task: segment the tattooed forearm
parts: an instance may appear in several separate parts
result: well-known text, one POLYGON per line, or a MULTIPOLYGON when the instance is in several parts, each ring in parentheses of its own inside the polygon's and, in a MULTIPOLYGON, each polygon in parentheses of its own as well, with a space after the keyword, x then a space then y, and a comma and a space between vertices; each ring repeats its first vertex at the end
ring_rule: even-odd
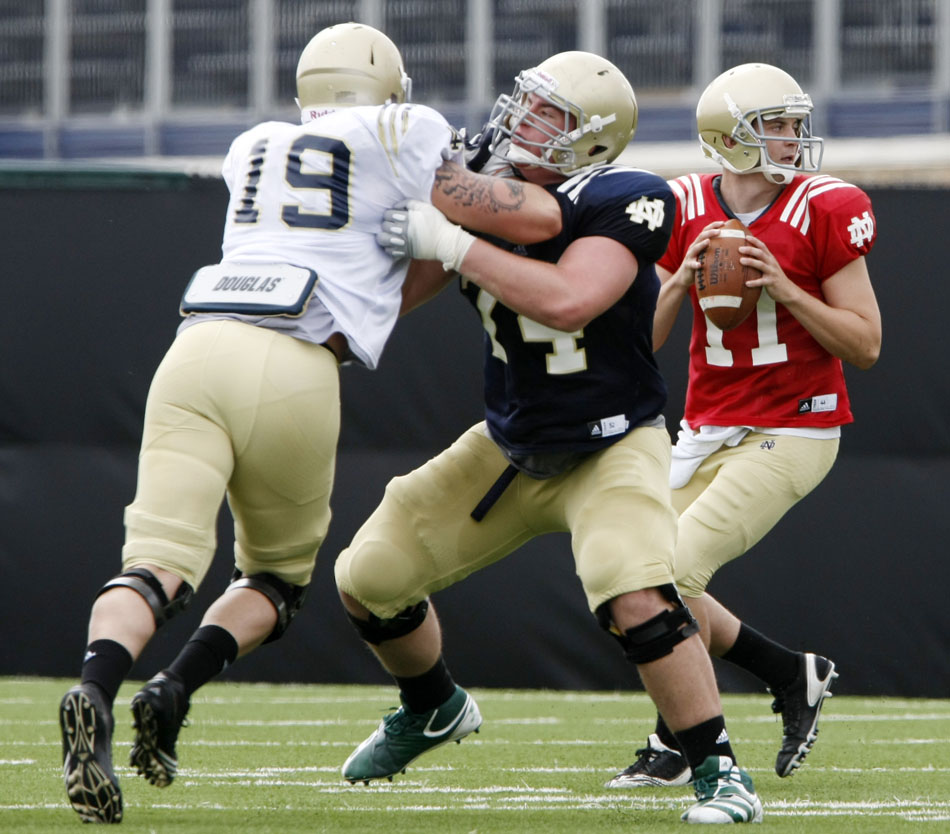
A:
POLYGON ((492 214, 517 211, 526 201, 525 187, 523 181, 506 178, 492 178, 473 174, 453 163, 446 162, 436 171, 435 188, 461 207, 477 207, 492 214))
POLYGON ((561 210, 556 197, 543 188, 516 178, 486 176, 470 172, 455 163, 445 162, 437 172, 431 195, 432 203, 452 221, 468 229, 503 238, 513 243, 532 243, 548 239, 560 233, 562 226, 561 210))

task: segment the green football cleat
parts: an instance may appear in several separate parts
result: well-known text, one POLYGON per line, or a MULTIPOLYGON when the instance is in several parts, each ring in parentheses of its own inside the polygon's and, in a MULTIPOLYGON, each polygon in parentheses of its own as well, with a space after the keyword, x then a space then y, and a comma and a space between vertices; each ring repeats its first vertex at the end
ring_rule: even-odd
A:
POLYGON ((460 742, 462 738, 479 729, 482 721, 477 705, 470 695, 461 688, 456 686, 455 693, 437 708, 423 713, 413 713, 404 705, 383 719, 375 731, 351 754, 342 767, 343 778, 350 783, 362 782, 367 785, 371 779, 391 778, 396 774, 405 771, 406 767, 424 753, 452 741, 460 742))
POLYGON ((709 756, 694 772, 693 786, 698 801, 682 814, 681 819, 689 823, 707 823, 719 824, 761 822, 763 814, 762 804, 757 795, 751 778, 730 759, 726 757, 709 756))

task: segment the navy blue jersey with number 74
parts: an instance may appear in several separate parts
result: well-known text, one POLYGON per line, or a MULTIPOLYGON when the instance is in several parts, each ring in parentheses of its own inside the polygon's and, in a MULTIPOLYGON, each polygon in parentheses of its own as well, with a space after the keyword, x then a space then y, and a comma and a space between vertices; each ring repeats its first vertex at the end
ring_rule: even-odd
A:
POLYGON ((558 185, 546 187, 558 198, 563 217, 562 233, 548 241, 514 249, 516 253, 555 263, 572 241, 585 236, 603 236, 618 241, 636 255, 639 271, 629 290, 614 305, 582 329, 571 333, 555 330, 516 313, 470 282, 462 281, 462 291, 481 316, 485 331, 485 391, 486 419, 492 437, 516 463, 518 459, 592 452, 611 444, 639 425, 656 421, 666 403, 667 390, 652 353, 652 325, 659 285, 654 265, 667 248, 675 211, 674 197, 666 181, 650 172, 611 164, 578 175, 558 185))

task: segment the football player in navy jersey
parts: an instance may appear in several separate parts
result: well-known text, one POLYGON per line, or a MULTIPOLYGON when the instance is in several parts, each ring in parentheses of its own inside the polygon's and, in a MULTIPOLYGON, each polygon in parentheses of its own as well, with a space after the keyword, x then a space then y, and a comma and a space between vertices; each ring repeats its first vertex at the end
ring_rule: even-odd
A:
POLYGON ((441 270, 461 273, 461 290, 484 322, 485 420, 469 429, 449 448, 410 474, 389 481, 383 500, 336 562, 336 577, 344 605, 357 630, 397 682, 402 703, 346 760, 341 773, 350 783, 394 776, 427 750, 477 731, 482 718, 472 697, 454 682, 442 656, 440 627, 429 595, 500 559, 540 533, 569 530, 578 573, 592 614, 616 638, 697 771, 697 802, 682 814, 688 822, 749 822, 761 819, 762 807, 749 776, 737 766, 726 729, 710 660, 672 580, 676 522, 669 495, 670 438, 661 416, 667 393, 652 354, 652 323, 659 286, 654 264, 666 249, 676 204, 667 183, 649 172, 611 164, 628 143, 636 127, 637 109, 631 85, 611 62, 586 52, 565 52, 519 74, 512 94, 499 97, 489 121, 489 148, 524 179, 544 186, 556 198, 564 221, 559 235, 514 251, 468 234, 426 202, 412 201, 390 213, 379 240, 394 254, 434 261, 432 293, 448 280, 441 270))
POLYGON ((415 272, 406 261, 395 261, 374 241, 387 207, 403 198, 432 199, 452 216, 490 233, 500 233, 512 214, 527 209, 523 240, 544 240, 561 227, 557 205, 542 188, 473 174, 449 159, 462 151, 458 134, 434 109, 409 103, 410 82, 397 47, 382 33, 361 23, 327 27, 311 39, 297 62, 297 87, 302 123, 264 122, 235 137, 221 169, 231 195, 224 227, 221 263, 198 269, 183 296, 180 328, 152 381, 147 401, 135 499, 126 510, 122 573, 105 583, 93 604, 80 680, 60 702, 64 778, 69 802, 84 822, 119 823, 123 816, 122 794, 112 763, 113 703, 123 679, 158 628, 185 608, 207 573, 216 551, 216 522, 225 494, 234 520, 234 575, 175 659, 132 697, 134 735, 129 764, 156 787, 168 787, 177 772, 176 741, 194 691, 262 643, 282 637, 302 605, 328 524, 340 420, 339 363, 376 366, 415 272))
MULTIPOLYGON (((675 559, 677 584, 700 623, 711 652, 759 677, 775 697, 772 709, 782 715, 783 736, 774 771, 783 778, 797 770, 817 739, 819 713, 837 675, 834 661, 814 653, 793 651, 743 623, 705 591, 718 567, 745 553, 828 474, 837 455, 842 426, 853 421, 841 360, 863 370, 875 364, 881 348, 881 318, 865 260, 878 234, 870 200, 859 187, 819 172, 823 140, 811 134, 812 101, 790 74, 769 64, 752 63, 735 66, 714 79, 702 94, 697 109, 697 131, 705 155, 723 167, 720 173, 688 174, 670 182, 677 198, 676 221, 668 250, 657 264, 662 284, 655 321, 655 345, 661 346, 686 298, 693 310, 685 414, 673 453, 671 484, 679 520, 675 559), (724 333, 703 315, 693 284, 699 256, 726 219, 739 218, 750 230, 742 260, 764 274, 752 284, 763 288, 754 312, 740 325, 724 333)), ((607 783, 607 787, 663 787, 687 784, 691 769, 661 716, 636 760, 607 783)))

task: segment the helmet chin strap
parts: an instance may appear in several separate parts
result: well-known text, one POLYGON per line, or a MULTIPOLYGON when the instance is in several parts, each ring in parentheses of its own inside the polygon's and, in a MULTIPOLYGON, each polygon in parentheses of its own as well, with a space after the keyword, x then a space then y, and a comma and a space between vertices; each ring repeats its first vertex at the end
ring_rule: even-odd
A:
POLYGON ((760 150, 759 164, 757 167, 768 181, 774 184, 785 185, 791 182, 798 170, 789 170, 771 163, 771 159, 765 147, 760 150))
POLYGON ((773 184, 785 185, 792 181, 793 177, 795 176, 795 172, 781 169, 777 170, 765 167, 763 167, 762 172, 766 179, 773 184))
POLYGON ((556 167, 548 163, 542 158, 535 154, 511 142, 506 153, 506 159, 513 164, 525 164, 538 166, 558 170, 556 167))
POLYGON ((774 184, 785 185, 791 182, 797 171, 783 169, 763 163, 762 158, 765 152, 760 148, 759 163, 752 168, 740 170, 734 166, 717 150, 700 136, 700 143, 709 158, 717 164, 736 174, 742 175, 756 173, 762 173, 767 180, 774 184))
POLYGON ((774 184, 781 185, 785 185, 792 181, 797 171, 783 169, 763 162, 761 154, 759 164, 752 168, 744 171, 739 171, 724 161, 725 166, 736 173, 743 174, 761 173, 767 181, 774 184))

